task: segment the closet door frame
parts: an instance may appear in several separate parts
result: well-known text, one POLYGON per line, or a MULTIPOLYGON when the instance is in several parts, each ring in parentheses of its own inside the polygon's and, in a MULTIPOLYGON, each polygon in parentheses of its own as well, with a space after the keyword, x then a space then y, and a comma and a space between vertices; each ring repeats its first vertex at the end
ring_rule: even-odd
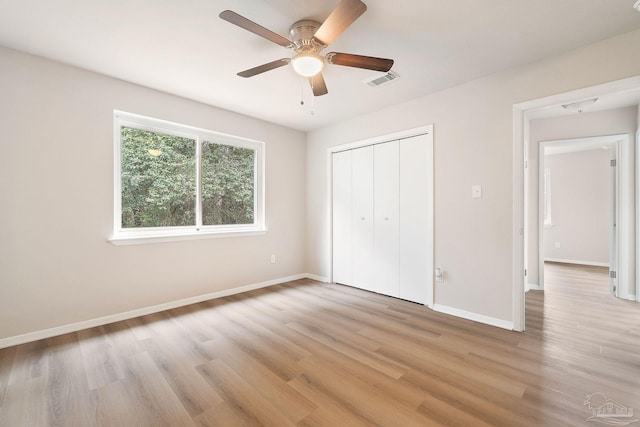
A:
MULTIPOLYGON (((332 222, 333 206, 333 194, 332 190, 333 182, 332 159, 333 153, 392 141, 404 139, 420 135, 427 135, 430 155, 428 161, 431 172, 430 180, 427 184, 429 193, 431 196, 429 200, 429 214, 430 256, 428 260, 429 266, 429 270, 433 272, 434 258, 434 179, 433 156, 434 128, 433 124, 427 125, 389 134, 379 136, 357 141, 345 143, 334 146, 328 148, 326 160, 327 164, 327 171, 326 175, 327 181, 327 197, 326 202, 327 210, 326 214, 328 219, 327 224, 326 235, 328 244, 326 250, 326 260, 328 267, 328 278, 331 283, 333 279, 333 226, 332 222)), ((434 280, 433 275, 426 280, 429 284, 428 297, 425 305, 432 308, 434 304, 434 280)))

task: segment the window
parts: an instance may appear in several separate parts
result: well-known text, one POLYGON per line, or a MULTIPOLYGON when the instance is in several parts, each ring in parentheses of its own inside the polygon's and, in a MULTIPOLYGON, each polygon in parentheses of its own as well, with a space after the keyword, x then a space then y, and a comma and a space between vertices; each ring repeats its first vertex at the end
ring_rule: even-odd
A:
POLYGON ((152 241, 178 240, 188 238, 264 233, 263 160, 263 143, 127 113, 116 111, 114 117, 115 159, 114 232, 111 241, 116 244, 152 241))
POLYGON ((544 226, 552 226, 551 215, 551 190, 550 186, 551 174, 551 168, 544 168, 543 185, 543 210, 544 226))

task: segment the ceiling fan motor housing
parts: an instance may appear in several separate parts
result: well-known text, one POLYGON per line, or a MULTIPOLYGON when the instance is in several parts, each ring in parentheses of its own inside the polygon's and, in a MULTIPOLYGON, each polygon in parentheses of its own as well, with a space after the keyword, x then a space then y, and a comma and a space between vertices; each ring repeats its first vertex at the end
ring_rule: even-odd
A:
POLYGON ((302 20, 293 24, 290 29, 290 34, 294 47, 295 52, 311 51, 316 53, 325 47, 325 46, 318 43, 313 37, 316 32, 321 25, 320 23, 310 20, 302 20))

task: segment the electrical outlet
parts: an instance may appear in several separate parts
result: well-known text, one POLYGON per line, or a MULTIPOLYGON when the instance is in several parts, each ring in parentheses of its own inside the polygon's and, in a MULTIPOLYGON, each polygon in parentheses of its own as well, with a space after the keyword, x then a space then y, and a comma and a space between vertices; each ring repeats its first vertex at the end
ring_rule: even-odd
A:
POLYGON ((555 242, 555 248, 557 249, 561 248, 561 243, 559 242, 555 242))
POLYGON ((272 254, 270 260, 271 263, 274 264, 276 263, 276 255, 274 254, 272 254))
POLYGON ((435 281, 439 283, 444 283, 444 274, 441 268, 436 268, 435 271, 435 281))

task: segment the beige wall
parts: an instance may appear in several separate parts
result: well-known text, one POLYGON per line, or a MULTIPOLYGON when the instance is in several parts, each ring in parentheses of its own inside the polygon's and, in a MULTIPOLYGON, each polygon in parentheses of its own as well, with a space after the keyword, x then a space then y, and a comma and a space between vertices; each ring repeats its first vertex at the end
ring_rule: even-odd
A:
MULTIPOLYGON (((546 119, 534 120, 530 121, 530 136, 528 160, 529 160, 528 215, 529 220, 528 227, 529 242, 528 249, 528 271, 527 284, 535 286, 539 285, 538 264, 539 255, 538 244, 538 198, 539 142, 566 139, 623 134, 628 134, 630 138, 630 146, 633 147, 635 138, 634 134, 637 124, 636 111, 635 107, 624 108, 590 113, 575 114, 568 116, 546 119)), ((631 155, 627 161, 632 167, 634 159, 631 155)))
POLYGON ((375 113, 358 117, 312 132, 308 136, 307 159, 307 205, 308 271, 324 276, 330 275, 329 250, 329 228, 327 180, 327 147, 433 123, 435 127, 434 151, 435 159, 435 266, 443 269, 446 276, 445 284, 436 286, 435 303, 501 320, 512 321, 512 231, 513 175, 512 166, 513 144, 513 104, 640 74, 640 56, 636 53, 640 41, 640 31, 635 31, 564 55, 499 73, 405 103, 390 107, 375 113), (471 198, 471 187, 475 184, 482 184, 483 196, 480 200, 471 198))
POLYGON ((640 74, 640 30, 550 59, 497 74, 315 131, 307 135, 292 130, 0 47, 0 201, 0 310, 0 339, 12 336, 306 272, 330 276, 326 147, 433 123, 435 127, 435 265, 445 270, 446 283, 436 288, 436 303, 502 320, 512 320, 512 104, 640 74), (265 236, 216 239, 117 247, 106 242, 113 224, 113 108, 259 140, 266 141, 266 214, 269 231, 265 236), (483 198, 471 199, 471 185, 483 185, 483 198), (271 253, 278 255, 278 264, 268 262, 271 253))
POLYGON ((611 183, 610 150, 595 149, 595 150, 548 155, 544 158, 544 167, 550 171, 550 201, 552 226, 544 228, 544 259, 573 261, 579 263, 609 264, 610 211, 611 207, 611 183), (556 242, 561 244, 559 248, 555 247, 556 242))
POLYGON ((0 339, 227 289, 305 273, 305 137, 303 133, 39 58, 0 48, 0 204, 0 339), (263 141, 266 145, 266 221, 269 232, 264 236, 224 238, 118 247, 106 242, 113 225, 113 109, 126 111, 263 141), (270 254, 277 254, 277 264, 270 264, 270 254))

